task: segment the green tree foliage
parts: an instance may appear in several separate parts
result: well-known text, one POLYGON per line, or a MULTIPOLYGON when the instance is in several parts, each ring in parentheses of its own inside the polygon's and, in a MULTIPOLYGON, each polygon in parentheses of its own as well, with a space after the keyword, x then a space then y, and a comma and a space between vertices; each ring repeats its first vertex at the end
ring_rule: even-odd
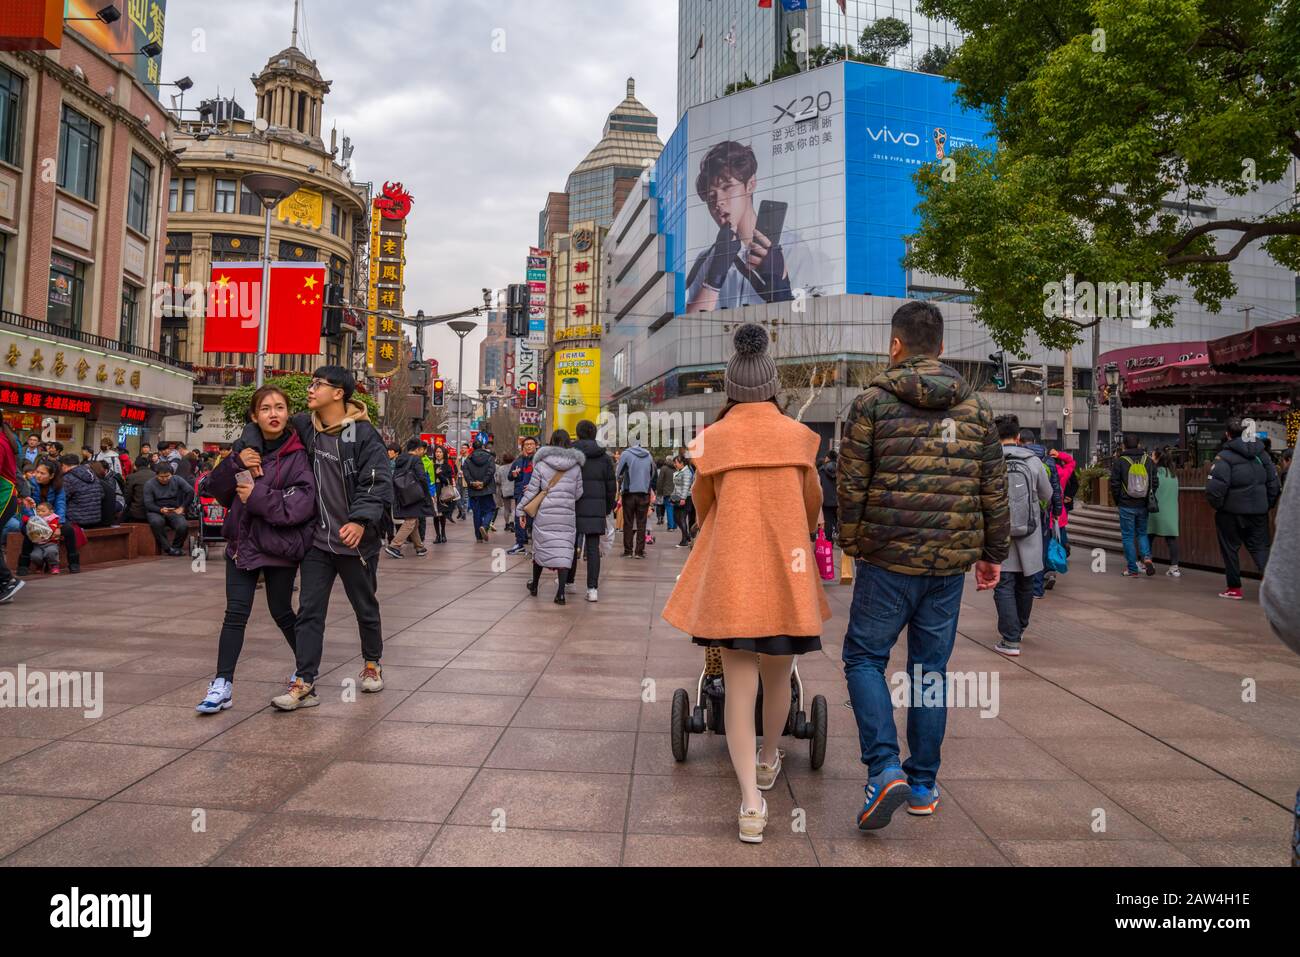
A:
POLYGON ((952 58, 956 51, 950 44, 945 43, 942 47, 935 46, 926 51, 916 62, 915 71, 944 76, 947 65, 952 58))
MULTIPOLYGON (((312 377, 302 373, 269 377, 264 384, 277 386, 283 390, 289 402, 291 414, 307 411, 307 387, 312 377)), ((233 432, 248 421, 247 411, 257 386, 249 384, 234 390, 222 399, 222 408, 226 424, 233 432)), ((357 390, 352 397, 365 404, 372 424, 379 421, 378 408, 374 398, 357 390)))
POLYGON ((726 86, 723 92, 723 96, 736 92, 754 87, 757 85, 746 73, 741 81, 734 82, 726 86))
POLYGON ((861 61, 877 65, 887 65, 891 55, 911 42, 911 31, 909 26, 901 20, 893 17, 885 17, 876 21, 862 31, 858 46, 861 61))
POLYGON ((1192 218, 1191 206, 1215 208, 1216 197, 1244 195, 1260 183, 1277 183, 1300 154, 1300 0, 921 0, 924 14, 953 22, 967 37, 946 67, 963 103, 990 116, 998 143, 996 154, 969 147, 951 152, 955 165, 934 164, 918 171, 921 225, 906 262, 912 267, 961 278, 974 293, 977 315, 1001 346, 1020 352, 1030 332, 1055 349, 1078 342, 1080 330, 1101 321, 1093 315, 1058 315, 1046 306, 1049 283, 1151 283, 1155 291, 1151 326, 1171 325, 1178 296, 1161 291, 1177 280, 1188 284, 1196 301, 1214 312, 1237 291, 1227 265, 1250 243, 1259 242, 1279 264, 1300 270, 1300 214, 1292 200, 1248 219, 1192 218))

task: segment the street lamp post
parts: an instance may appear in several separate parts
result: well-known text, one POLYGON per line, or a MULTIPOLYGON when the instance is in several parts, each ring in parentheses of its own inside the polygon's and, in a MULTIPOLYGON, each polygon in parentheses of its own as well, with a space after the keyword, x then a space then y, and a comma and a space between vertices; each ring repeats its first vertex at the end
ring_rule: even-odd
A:
POLYGON ((1110 433, 1112 454, 1121 447, 1122 439, 1122 401, 1121 397, 1123 386, 1122 377, 1116 364, 1110 362, 1105 369, 1105 376, 1108 387, 1110 411, 1110 433))
POLYGON ((271 214, 275 206, 284 199, 296 192, 301 184, 299 180, 273 173, 257 173, 243 177, 243 184, 259 198, 264 208, 265 226, 264 230, 261 301, 258 325, 258 347, 255 371, 256 385, 260 388, 264 383, 269 301, 269 291, 271 259, 270 247, 271 241, 271 214))
POLYGON ((477 323, 471 320, 452 320, 448 325, 459 338, 459 358, 457 388, 457 449, 461 448, 463 444, 463 403, 464 391, 463 368, 464 342, 465 337, 477 327, 477 323))

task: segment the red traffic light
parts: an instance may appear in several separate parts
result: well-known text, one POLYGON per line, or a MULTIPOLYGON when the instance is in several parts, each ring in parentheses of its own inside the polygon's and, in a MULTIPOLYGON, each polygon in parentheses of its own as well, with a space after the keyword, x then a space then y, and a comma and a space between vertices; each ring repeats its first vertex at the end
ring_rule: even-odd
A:
POLYGON ((441 379, 435 379, 433 385, 433 405, 440 406, 444 404, 444 394, 445 382, 441 379))

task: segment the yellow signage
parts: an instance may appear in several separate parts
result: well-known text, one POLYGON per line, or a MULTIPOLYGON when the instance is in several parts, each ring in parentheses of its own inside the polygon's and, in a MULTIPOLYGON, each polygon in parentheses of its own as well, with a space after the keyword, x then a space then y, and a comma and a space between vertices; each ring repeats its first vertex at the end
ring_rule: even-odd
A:
POLYGON ((556 330, 555 339, 559 341, 581 339, 600 338, 603 330, 600 324, 572 326, 565 329, 556 330))
POLYGON ((554 367, 555 426, 574 434, 579 421, 585 419, 595 422, 600 412, 600 348, 580 348, 556 349, 554 367))
POLYGON ((279 220, 318 229, 323 225, 323 195, 317 191, 301 188, 279 203, 275 214, 279 220))

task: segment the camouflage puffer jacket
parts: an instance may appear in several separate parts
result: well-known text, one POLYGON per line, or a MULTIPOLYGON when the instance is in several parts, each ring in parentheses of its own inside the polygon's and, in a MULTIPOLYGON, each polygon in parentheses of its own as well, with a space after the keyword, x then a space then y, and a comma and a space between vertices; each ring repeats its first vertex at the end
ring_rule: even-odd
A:
POLYGON ((1011 546, 1005 465, 990 408, 955 370, 932 357, 914 356, 879 374, 853 403, 839 455, 837 481, 841 543, 847 553, 894 572, 913 575, 961 575, 978 559, 1000 564, 1011 546))

